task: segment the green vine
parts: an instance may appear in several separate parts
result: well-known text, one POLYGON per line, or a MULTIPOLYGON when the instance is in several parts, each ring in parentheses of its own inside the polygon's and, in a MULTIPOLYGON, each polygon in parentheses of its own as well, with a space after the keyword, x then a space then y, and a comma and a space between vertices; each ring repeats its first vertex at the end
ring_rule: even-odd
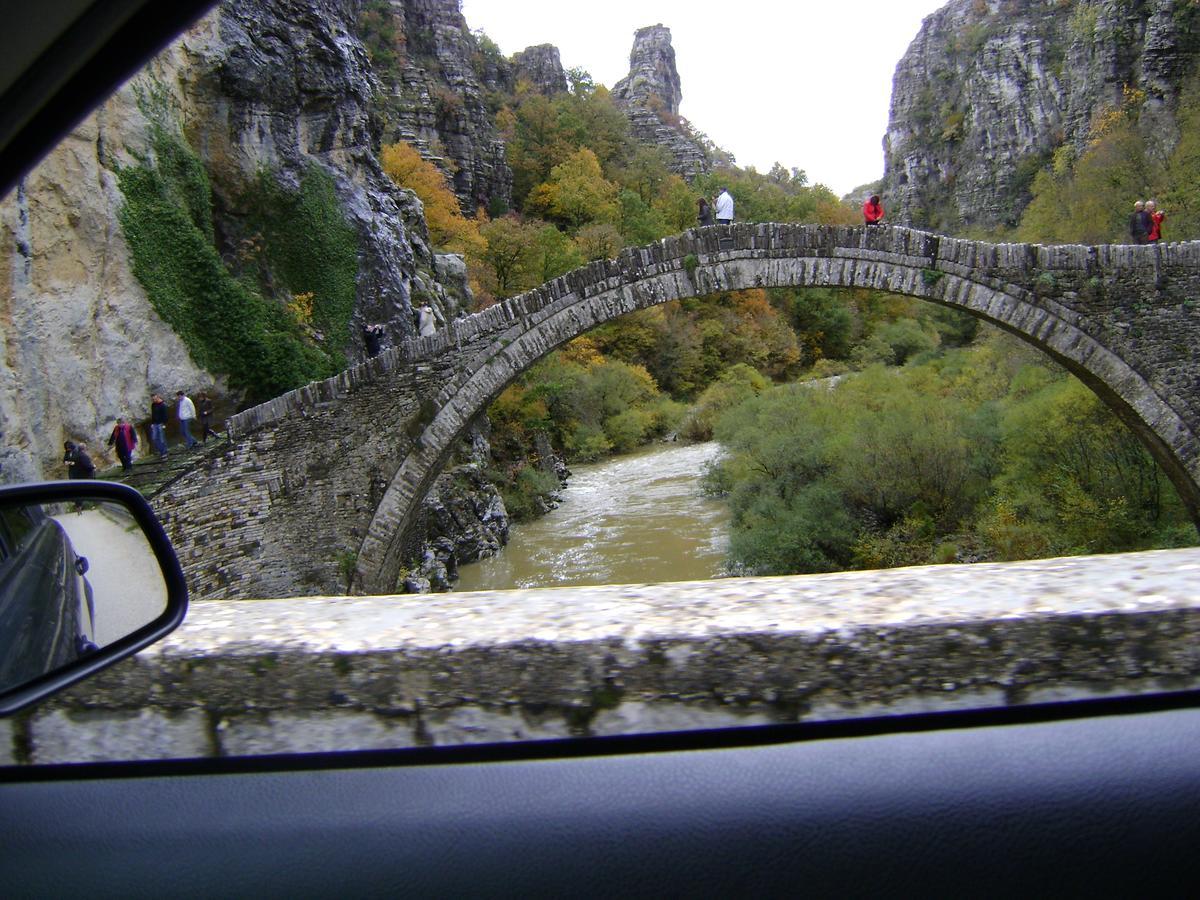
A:
POLYGON ((332 176, 315 164, 311 164, 302 177, 298 193, 284 190, 269 171, 260 171, 252 196, 246 198, 251 227, 263 239, 263 255, 275 280, 287 295, 312 294, 311 324, 318 332, 336 369, 344 368, 345 362, 342 350, 350 342, 349 323, 354 309, 359 248, 356 230, 346 221, 336 194, 332 176))
MULTIPOLYGON (((285 306, 290 296, 276 300, 230 273, 215 245, 212 188, 202 163, 178 133, 160 121, 150 126, 151 152, 136 165, 121 168, 118 175, 124 202, 118 218, 131 252, 133 271, 159 314, 185 342, 195 362, 209 370, 228 375, 231 385, 254 400, 271 397, 312 380, 327 377, 342 368, 353 296, 357 249, 353 231, 337 209, 330 176, 309 171, 294 202, 280 202, 278 215, 262 215, 268 237, 264 251, 290 289, 313 292, 313 319, 325 332, 324 349, 285 306)), ((279 192, 266 195, 259 209, 266 210, 283 195, 279 192)))

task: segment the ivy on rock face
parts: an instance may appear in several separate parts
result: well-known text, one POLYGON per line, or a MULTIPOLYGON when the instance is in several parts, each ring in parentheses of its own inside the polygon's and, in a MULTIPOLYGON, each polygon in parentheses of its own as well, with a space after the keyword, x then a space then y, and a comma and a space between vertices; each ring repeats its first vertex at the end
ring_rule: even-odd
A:
POLYGON ((316 164, 310 164, 302 176, 298 192, 292 193, 283 189, 268 170, 259 172, 255 197, 249 201, 251 228, 262 237, 264 258, 271 271, 289 295, 312 294, 311 326, 321 335, 334 370, 339 370, 346 365, 342 350, 349 342, 349 324, 354 308, 359 247, 356 231, 345 219, 336 195, 333 178, 316 164))
MULTIPOLYGON (((182 338, 197 365, 229 377, 230 384, 253 400, 271 397, 312 380, 327 377, 341 368, 353 301, 358 249, 353 231, 340 214, 330 176, 314 167, 305 174, 298 196, 290 197, 277 188, 263 190, 256 216, 266 256, 287 290, 312 294, 312 323, 301 322, 289 308, 290 296, 277 300, 232 274, 215 245, 211 185, 199 158, 178 135, 158 124, 152 130, 151 153, 134 166, 123 167, 118 174, 124 201, 118 217, 131 253, 133 271, 158 314, 182 338), (322 329, 324 341, 316 341, 312 328, 322 329)), ((266 175, 259 182, 273 185, 266 175)))

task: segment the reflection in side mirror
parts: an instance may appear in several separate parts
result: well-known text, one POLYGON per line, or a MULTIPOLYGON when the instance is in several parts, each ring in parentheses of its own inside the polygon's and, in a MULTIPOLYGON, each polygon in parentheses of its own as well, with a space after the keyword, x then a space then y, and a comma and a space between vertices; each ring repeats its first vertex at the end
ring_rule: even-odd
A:
POLYGON ((137 492, 122 485, 80 481, 0 489, 0 714, 11 712, 130 654, 171 631, 182 619, 187 600, 181 573, 168 541, 149 507, 137 492))

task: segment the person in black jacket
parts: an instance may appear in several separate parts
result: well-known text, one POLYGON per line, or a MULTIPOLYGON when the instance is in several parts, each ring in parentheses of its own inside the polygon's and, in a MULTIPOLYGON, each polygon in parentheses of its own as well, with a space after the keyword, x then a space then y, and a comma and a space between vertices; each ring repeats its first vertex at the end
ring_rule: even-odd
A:
POLYGON ((218 433, 212 428, 213 412, 214 414, 213 402, 207 393, 202 391, 198 397, 198 411, 202 434, 202 440, 205 444, 210 434, 215 437, 219 437, 218 433))
POLYGON ((1141 245, 1148 243, 1148 238, 1153 224, 1150 214, 1146 212, 1144 202, 1139 200, 1134 203, 1134 211, 1130 219, 1130 235, 1133 243, 1141 245))
POLYGON ((150 434, 151 445, 162 459, 167 455, 166 427, 168 420, 168 407, 160 394, 156 393, 152 395, 150 434))
POLYGON ((95 467, 83 445, 79 445, 67 440, 64 444, 65 451, 63 461, 68 467, 68 479, 89 479, 94 477, 95 467))

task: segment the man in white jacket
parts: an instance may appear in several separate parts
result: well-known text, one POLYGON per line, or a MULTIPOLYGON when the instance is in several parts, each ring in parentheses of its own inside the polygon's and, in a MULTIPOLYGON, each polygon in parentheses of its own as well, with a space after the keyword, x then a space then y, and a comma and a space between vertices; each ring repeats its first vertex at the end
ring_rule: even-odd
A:
POLYGON ((191 434, 191 425, 196 417, 196 410, 192 400, 186 396, 185 392, 181 390, 176 393, 177 403, 177 414, 186 449, 191 449, 196 446, 198 442, 191 434))
POLYGON ((732 224, 734 217, 734 201, 727 188, 722 187, 720 192, 715 201, 717 223, 725 225, 732 224))

